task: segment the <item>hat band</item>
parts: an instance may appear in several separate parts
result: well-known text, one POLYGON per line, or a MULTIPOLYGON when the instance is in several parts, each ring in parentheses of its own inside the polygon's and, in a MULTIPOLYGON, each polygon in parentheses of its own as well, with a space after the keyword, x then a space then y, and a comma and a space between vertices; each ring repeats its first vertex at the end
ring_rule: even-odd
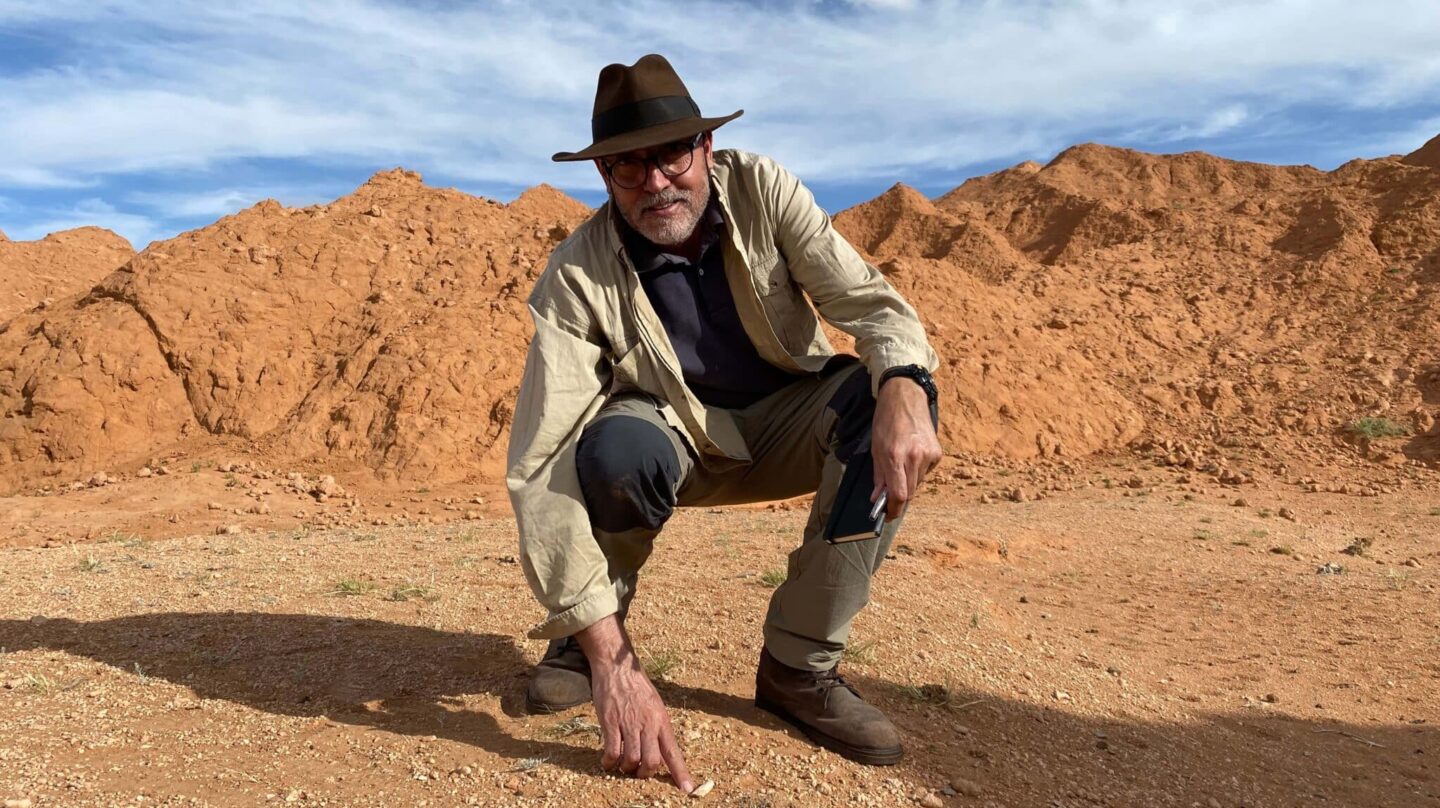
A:
POLYGON ((611 137, 636 130, 687 118, 700 116, 698 105, 688 96, 675 95, 651 98, 625 104, 605 111, 592 118, 592 136, 596 143, 611 137))

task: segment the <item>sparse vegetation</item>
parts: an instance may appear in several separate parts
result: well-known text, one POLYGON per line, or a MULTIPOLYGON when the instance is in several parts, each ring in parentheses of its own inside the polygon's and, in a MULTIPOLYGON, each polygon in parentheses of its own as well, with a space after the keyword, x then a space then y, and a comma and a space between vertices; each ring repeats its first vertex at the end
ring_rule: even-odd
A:
POLYGON ((1440 507, 1432 507, 1428 512, 1430 516, 1435 517, 1440 517, 1440 507))
POLYGON ((552 737, 561 738, 584 734, 600 737, 601 730, 598 724, 590 721, 583 716, 576 716, 559 722, 550 728, 546 733, 552 737))
POLYGON ((779 568, 772 568, 764 571, 759 575, 759 580, 762 585, 768 588, 776 588, 785 582, 788 576, 786 570, 779 568))
POLYGON ((1195 529, 1191 538, 1198 540, 1205 541, 1218 538, 1218 535, 1207 529, 1195 529))
POLYGON ((338 596, 356 596, 366 594, 374 588, 374 583, 358 579, 347 578, 337 581, 333 589, 327 594, 338 596))
POLYGON ((1353 422, 1350 426, 1352 433, 1360 437, 1376 439, 1407 436, 1411 434, 1411 430, 1406 426, 1387 418, 1379 417, 1363 417, 1353 422))
POLYGON ((874 651, 877 645, 876 641, 871 640, 860 642, 852 642, 847 644, 843 652, 842 657, 845 661, 857 664, 871 664, 874 659, 874 651))
POLYGON ((948 707, 955 703, 954 691, 946 685, 933 683, 918 685, 896 685, 897 693, 907 699, 920 704, 942 707, 948 707))
POLYGON ((45 694, 50 694, 56 690, 57 684, 47 676, 43 674, 32 674, 26 674, 23 679, 24 685, 32 690, 45 694))
POLYGON ((647 655, 644 661, 643 666, 646 673, 651 679, 665 679, 667 675, 679 666, 681 659, 679 653, 672 650, 667 650, 653 654, 647 655))
POLYGON ((97 573, 109 571, 103 566, 103 562, 96 556, 88 554, 77 563, 77 569, 82 572, 87 572, 97 573))
POLYGON ((547 755, 546 757, 530 757, 519 760, 512 768, 507 770, 507 772, 528 772, 537 769, 550 759, 547 755))
POLYGON ((1387 585, 1391 590, 1400 591, 1404 589, 1409 581, 1409 575, 1408 571, 1391 568, 1386 572, 1387 585))
POLYGON ((1270 548, 1270 553, 1285 556, 1293 556, 1295 551, 1290 545, 1278 545, 1270 548))
POLYGON ((386 599, 393 602, 404 602, 412 600, 420 600, 426 602, 433 602, 438 600, 439 596, 433 585, 433 574, 432 581, 429 585, 406 580, 406 582, 393 588, 386 599))
POLYGON ((240 484, 237 475, 232 472, 227 472, 225 475, 225 486, 229 488, 235 487, 240 484))
POLYGON ((1344 554, 1356 557, 1364 557, 1374 541, 1369 537, 1355 537, 1348 546, 1339 551, 1344 554))
POLYGON ((738 559, 740 555, 739 549, 734 546, 730 533, 719 533, 713 540, 715 546, 723 552, 727 558, 734 559, 738 559))

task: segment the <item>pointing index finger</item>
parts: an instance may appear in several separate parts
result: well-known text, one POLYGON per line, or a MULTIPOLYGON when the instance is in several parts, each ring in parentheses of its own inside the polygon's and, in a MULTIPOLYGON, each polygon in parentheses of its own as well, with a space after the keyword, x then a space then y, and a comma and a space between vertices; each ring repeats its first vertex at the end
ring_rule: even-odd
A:
POLYGON ((694 790, 695 784, 686 764, 671 727, 667 726, 662 729, 660 737, 660 749, 662 757, 677 787, 688 795, 694 790))

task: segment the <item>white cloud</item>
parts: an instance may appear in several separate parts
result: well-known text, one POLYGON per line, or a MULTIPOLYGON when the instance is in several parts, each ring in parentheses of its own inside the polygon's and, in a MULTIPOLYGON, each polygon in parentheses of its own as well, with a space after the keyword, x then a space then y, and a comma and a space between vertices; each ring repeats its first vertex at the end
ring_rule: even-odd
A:
POLYGON ((326 184, 304 185, 271 185, 222 188, 195 192, 177 191, 149 192, 134 192, 126 195, 125 201, 155 212, 158 216, 180 219, 213 219, 250 207, 264 199, 275 199, 287 206, 294 207, 329 201, 353 189, 326 184))
MULTIPOLYGON (((327 0, 303 4, 266 0, 238 4, 13 0, 0 4, 0 26, 40 31, 74 49, 62 62, 0 73, 0 187, 93 183, 98 176, 222 166, 236 159, 271 158, 411 167, 479 184, 595 186, 593 171, 549 162, 549 153, 585 146, 596 71, 655 49, 668 54, 708 115, 745 107, 747 116, 723 130, 719 142, 771 153, 812 182, 921 178, 981 163, 1048 155, 1096 132, 1147 133, 1159 141, 1222 136, 1265 125, 1293 109, 1383 110, 1440 97, 1440 4, 1430 0, 1174 0, 951 2, 932 0, 850 0, 850 11, 810 0, 678 4, 664 0, 555 0, 541 14, 529 3, 407 5, 373 0, 327 0)), ((198 215, 256 191, 245 177, 226 177, 227 189, 181 203, 198 215)), ((1384 139, 1384 133, 1356 132, 1356 144, 1384 139)))
POLYGON ((10 239, 17 241, 25 241, 39 239, 51 233, 86 226, 96 226, 108 229, 125 237, 138 249, 142 249, 152 241, 166 234, 157 222, 148 217, 119 210, 107 201, 97 198, 82 199, 70 207, 30 212, 27 222, 6 231, 10 239))

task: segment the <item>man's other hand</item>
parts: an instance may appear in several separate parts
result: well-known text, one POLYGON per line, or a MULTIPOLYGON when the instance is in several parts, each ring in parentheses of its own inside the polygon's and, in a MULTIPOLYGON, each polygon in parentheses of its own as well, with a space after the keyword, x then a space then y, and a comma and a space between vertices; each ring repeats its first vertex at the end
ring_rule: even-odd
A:
POLYGON ((920 385, 903 376, 894 376, 883 383, 878 394, 872 428, 872 452, 874 460, 874 487, 871 497, 872 503, 883 489, 887 490, 887 519, 898 518, 915 495, 923 478, 941 459, 942 453, 931 417, 927 394, 920 385))
POLYGON ((676 785, 687 794, 694 790, 695 784, 687 768, 666 709, 658 693, 640 665, 629 639, 616 616, 611 615, 576 634, 590 664, 592 673, 592 693, 603 740, 602 767, 640 778, 648 778, 667 768, 676 785))

